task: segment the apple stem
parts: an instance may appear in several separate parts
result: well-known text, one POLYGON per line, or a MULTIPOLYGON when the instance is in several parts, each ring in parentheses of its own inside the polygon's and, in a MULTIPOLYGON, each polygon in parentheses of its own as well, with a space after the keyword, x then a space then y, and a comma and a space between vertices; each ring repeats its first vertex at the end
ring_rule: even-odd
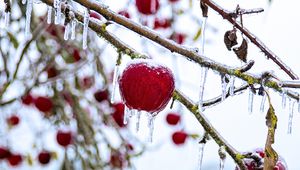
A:
POLYGON ((27 39, 30 35, 30 30, 31 16, 33 5, 33 0, 29 0, 27 1, 26 14, 25 29, 25 36, 27 39))
POLYGON ((82 34, 83 43, 82 45, 83 49, 87 49, 87 41, 88 31, 89 19, 90 15, 89 17, 89 12, 86 8, 84 12, 84 16, 83 31, 83 36, 82 34))
POLYGON ((251 113, 253 112, 253 102, 254 94, 251 89, 252 88, 249 88, 248 103, 248 112, 251 113))
POLYGON ((198 165, 198 170, 201 170, 202 166, 202 164, 204 152, 205 143, 199 143, 199 150, 198 165))
POLYGON ((48 6, 47 9, 47 23, 50 24, 51 24, 52 11, 52 7, 50 6, 48 6))
POLYGON ((291 134, 292 132, 292 125, 294 108, 295 101, 289 98, 289 113, 288 128, 288 134, 291 134))
POLYGON ((199 111, 202 111, 200 112, 204 111, 203 106, 203 101, 204 87, 206 80, 208 68, 206 67, 202 67, 201 70, 200 85, 199 100, 198 105, 199 111))
POLYGON ((71 22, 71 40, 74 40, 76 37, 76 33, 75 35, 76 31, 76 21, 74 18, 71 22))

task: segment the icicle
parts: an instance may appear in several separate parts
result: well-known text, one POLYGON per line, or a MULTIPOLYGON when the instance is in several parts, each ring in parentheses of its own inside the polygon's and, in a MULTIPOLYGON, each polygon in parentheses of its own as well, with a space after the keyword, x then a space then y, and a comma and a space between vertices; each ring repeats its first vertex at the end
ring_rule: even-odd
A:
POLYGON ((61 23, 61 14, 62 16, 61 9, 61 1, 59 0, 55 0, 54 7, 56 9, 55 14, 55 22, 54 22, 56 25, 61 23))
POLYGON ((293 112, 294 108, 294 105, 295 101, 292 101, 289 97, 289 113, 288 128, 288 134, 291 134, 292 132, 292 128, 293 114, 294 110, 293 112))
POLYGON ((137 111, 136 118, 136 132, 140 131, 139 130, 140 120, 141 115, 141 111, 137 111))
POLYGON ((222 78, 221 83, 222 81, 222 101, 224 101, 226 97, 227 92, 226 88, 227 90, 227 86, 226 77, 225 75, 220 78, 222 78))
POLYGON ((219 169, 222 170, 224 169, 225 162, 226 156, 225 147, 223 146, 221 146, 218 151, 220 159, 219 169))
POLYGON ((298 96, 298 111, 300 114, 300 93, 298 96))
POLYGON ((112 86, 111 99, 111 103, 114 103, 115 101, 115 94, 117 86, 117 81, 119 74, 119 65, 116 65, 114 69, 113 79, 112 86))
POLYGON ((198 105, 199 111, 203 112, 201 111, 205 110, 203 108, 203 98, 204 88, 206 80, 208 68, 206 67, 202 67, 201 70, 200 85, 199 100, 198 105))
POLYGON ((88 10, 85 10, 84 14, 84 18, 83 31, 83 49, 86 49, 87 47, 87 40, 88 32, 89 18, 89 14, 88 10))
POLYGON ((123 124, 127 124, 131 113, 133 111, 131 110, 125 105, 124 114, 123 120, 123 124))
POLYGON ((198 170, 201 170, 202 166, 202 164, 204 152, 205 143, 199 143, 199 150, 198 165, 198 170))
POLYGON ((22 4, 25 5, 26 4, 26 0, 22 0, 22 4))
POLYGON ((70 31, 71 27, 69 22, 65 27, 64 38, 64 40, 68 40, 69 38, 70 31))
POLYGON ((8 28, 10 21, 10 12, 5 12, 4 15, 4 24, 5 28, 8 28))
POLYGON ((154 126, 154 122, 155 116, 153 116, 150 112, 148 116, 148 121, 149 135, 149 142, 152 142, 153 140, 153 136, 154 126))
POLYGON ((266 95, 267 96, 264 91, 262 98, 260 108, 260 112, 264 112, 264 107, 266 99, 266 95))
POLYGON ((76 20, 72 20, 71 23, 71 40, 74 40, 76 36, 75 32, 76 34, 76 20))
POLYGON ((202 34, 200 38, 201 48, 202 46, 200 53, 202 55, 204 55, 204 51, 205 41, 205 31, 207 19, 207 17, 203 17, 203 19, 201 29, 202 30, 201 34, 202 34))
POLYGON ((225 159, 220 159, 220 163, 219 168, 220 170, 224 170, 225 163, 225 159))
POLYGON ((234 90, 235 86, 234 88, 235 77, 233 76, 231 76, 230 79, 230 85, 229 90, 230 96, 233 96, 234 94, 234 90))
POLYGON ((50 24, 51 24, 52 11, 52 7, 50 6, 46 7, 48 8, 47 11, 47 23, 50 24))
POLYGON ((253 102, 254 94, 251 89, 250 87, 249 89, 248 104, 248 112, 251 113, 253 112, 253 102))
POLYGON ((33 0, 28 0, 27 3, 26 12, 26 16, 25 31, 25 37, 31 36, 30 35, 30 28, 31 20, 31 16, 33 5, 33 0))
POLYGON ((286 93, 287 93, 286 89, 282 89, 282 95, 281 93, 282 97, 282 108, 284 109, 286 106, 286 93))

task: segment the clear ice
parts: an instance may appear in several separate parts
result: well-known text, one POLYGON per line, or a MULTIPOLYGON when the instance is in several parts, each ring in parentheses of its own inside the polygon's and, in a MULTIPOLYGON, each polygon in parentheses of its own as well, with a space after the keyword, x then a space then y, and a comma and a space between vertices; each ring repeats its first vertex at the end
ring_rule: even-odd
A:
POLYGON ((200 84, 199 99, 198 105, 199 111, 203 112, 201 111, 205 110, 203 108, 203 97, 205 84, 207 76, 208 68, 206 67, 202 67, 201 70, 200 84))

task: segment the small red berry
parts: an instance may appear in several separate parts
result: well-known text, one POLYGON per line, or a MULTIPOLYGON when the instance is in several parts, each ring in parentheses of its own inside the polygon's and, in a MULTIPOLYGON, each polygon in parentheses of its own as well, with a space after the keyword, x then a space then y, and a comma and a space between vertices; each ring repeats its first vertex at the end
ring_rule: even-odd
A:
POLYGON ((29 93, 21 97, 22 103, 26 105, 29 105, 33 103, 34 101, 34 100, 33 96, 29 93))
POLYGON ((115 121, 119 126, 120 127, 125 127, 126 125, 126 123, 125 125, 123 121, 124 117, 124 111, 125 107, 123 103, 115 103, 117 104, 113 104, 114 111, 112 115, 112 116, 115 121))
POLYGON ((56 139, 59 145, 62 145, 60 146, 66 147, 72 143, 72 133, 69 131, 62 131, 60 130, 57 132, 56 139))
POLYGON ((46 97, 38 96, 40 97, 37 97, 35 101, 35 105, 37 109, 43 112, 48 112, 52 110, 53 106, 53 104, 50 98, 46 97))
POLYGON ((155 18, 154 23, 154 29, 160 29, 158 28, 166 29, 170 27, 171 25, 171 20, 169 19, 163 19, 155 18))
POLYGON ((56 77, 59 73, 57 69, 56 70, 55 66, 51 66, 45 71, 47 71, 48 79, 51 78, 56 77))
POLYGON ((111 153, 110 159, 110 163, 111 167, 116 168, 122 169, 125 165, 125 160, 124 155, 117 151, 115 151, 111 153))
POLYGON ((41 164, 45 165, 49 163, 51 159, 51 153, 47 151, 43 151, 39 153, 38 156, 38 160, 41 164))
POLYGON ((8 158, 10 155, 10 150, 9 152, 8 148, 1 146, 0 147, 0 160, 8 158))
POLYGON ((19 124, 20 120, 18 116, 17 115, 13 115, 7 118, 7 122, 9 126, 15 126, 19 124))
POLYGON ((177 131, 175 132, 174 132, 172 136, 172 141, 173 139, 174 144, 179 145, 180 145, 184 144, 188 136, 187 133, 186 133, 183 131, 177 131))
POLYGON ((23 160, 23 159, 22 155, 18 154, 10 154, 10 155, 7 159, 8 163, 12 166, 16 166, 20 165, 23 160))
POLYGON ((127 18, 130 18, 130 15, 127 10, 122 10, 117 13, 127 18))
POLYGON ((179 124, 177 123, 179 122, 181 118, 179 114, 175 113, 171 113, 167 114, 166 120, 168 124, 173 125, 179 124))
POLYGON ((96 12, 92 11, 90 13, 90 17, 93 18, 100 20, 101 20, 101 16, 96 12))
POLYGON ((159 0, 136 0, 136 6, 139 12, 143 14, 148 15, 155 14, 158 10, 160 5, 159 0))
POLYGON ((179 44, 183 44, 185 40, 186 36, 185 34, 181 33, 174 33, 171 35, 171 39, 179 44))
POLYGON ((103 101, 108 100, 109 94, 107 90, 108 89, 103 89, 105 90, 98 90, 94 93, 94 97, 98 102, 102 102, 103 101))
POLYGON ((73 56, 74 62, 79 62, 77 61, 81 60, 80 52, 76 47, 73 51, 73 56))
POLYGON ((172 72, 169 68, 156 64, 149 60, 141 60, 137 62, 129 64, 125 69, 120 77, 119 82, 120 93, 123 100, 126 105, 129 109, 143 110, 152 113, 161 111, 166 106, 168 102, 171 98, 175 87, 174 78, 172 72))

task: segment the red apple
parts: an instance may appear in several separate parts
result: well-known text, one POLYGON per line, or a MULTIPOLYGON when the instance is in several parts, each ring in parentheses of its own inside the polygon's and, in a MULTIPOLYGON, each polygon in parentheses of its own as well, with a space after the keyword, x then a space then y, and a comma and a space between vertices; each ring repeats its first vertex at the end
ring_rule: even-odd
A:
POLYGON ((94 94, 94 98, 99 102, 105 101, 108 100, 109 94, 107 89, 100 89, 102 90, 97 90, 94 94))
POLYGON ((50 98, 41 96, 40 96, 36 98, 35 103, 36 108, 42 112, 50 112, 52 110, 53 106, 53 104, 50 98))
POLYGON ((26 105, 29 105, 33 103, 34 101, 34 97, 29 93, 21 97, 22 103, 26 105))
POLYGON ((143 110, 152 113, 158 112, 162 110, 166 106, 168 102, 171 98, 175 87, 174 78, 172 73, 170 69, 161 65, 157 64, 150 60, 138 60, 137 62, 129 64, 125 69, 119 79, 119 85, 121 96, 126 106, 130 109, 143 110))
POLYGON ((112 115, 112 116, 114 120, 119 126, 120 127, 126 127, 126 124, 123 123, 124 115, 124 111, 125 107, 123 103, 115 103, 117 104, 113 104, 114 111, 112 115))
POLYGON ((7 159, 8 163, 12 166, 17 166, 21 164, 23 160, 23 156, 19 154, 10 154, 9 158, 8 156, 7 159))
POLYGON ((186 132, 182 131, 177 131, 172 134, 172 139, 174 143, 174 144, 179 145, 180 145, 184 144, 188 136, 188 134, 186 132))
POLYGON ((15 126, 19 124, 20 120, 18 116, 17 115, 13 115, 7 118, 7 124, 10 126, 15 126))
POLYGON ((175 113, 169 113, 168 115, 167 113, 166 120, 169 125, 177 125, 181 118, 179 114, 175 113))
POLYGON ((72 132, 68 131, 64 131, 60 130, 57 132, 56 139, 57 141, 59 145, 60 145, 64 147, 66 147, 72 143, 72 132))
POLYGON ((10 155, 10 150, 9 152, 8 148, 1 146, 0 147, 0 160, 8 158, 10 155))
POLYGON ((51 153, 49 151, 45 151, 45 150, 41 152, 38 154, 38 160, 41 164, 45 165, 49 163, 51 159, 51 153))
POLYGON ((143 14, 148 15, 155 14, 158 10, 160 5, 159 0, 136 0, 136 6, 139 12, 143 14))

